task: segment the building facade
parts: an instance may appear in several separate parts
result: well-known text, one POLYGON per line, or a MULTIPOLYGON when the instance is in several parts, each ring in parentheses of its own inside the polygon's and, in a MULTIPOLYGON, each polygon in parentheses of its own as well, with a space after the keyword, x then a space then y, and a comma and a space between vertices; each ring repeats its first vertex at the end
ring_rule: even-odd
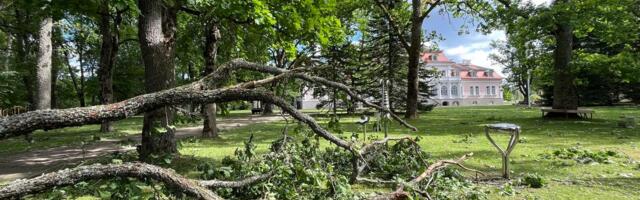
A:
MULTIPOLYGON (((433 80, 423 80, 430 81, 434 86, 433 95, 426 103, 436 104, 440 106, 488 105, 498 105, 503 104, 503 98, 501 85, 504 78, 491 69, 471 64, 470 60, 466 60, 461 63, 457 63, 450 60, 445 56, 444 51, 431 51, 423 53, 421 57, 421 67, 426 68, 435 68, 440 72, 440 76, 433 80)), ((325 96, 319 97, 314 97, 312 88, 307 88, 301 95, 296 102, 296 106, 300 109, 315 109, 320 102, 329 98, 325 96)))
POLYGON ((440 72, 440 76, 433 80, 425 80, 431 82, 434 87, 432 93, 434 94, 428 102, 437 104, 441 106, 484 105, 496 105, 503 104, 503 98, 501 85, 504 78, 491 69, 471 64, 470 60, 465 60, 461 63, 457 63, 450 60, 446 57, 443 51, 431 51, 423 53, 421 60, 421 67, 428 68, 434 68, 440 72))

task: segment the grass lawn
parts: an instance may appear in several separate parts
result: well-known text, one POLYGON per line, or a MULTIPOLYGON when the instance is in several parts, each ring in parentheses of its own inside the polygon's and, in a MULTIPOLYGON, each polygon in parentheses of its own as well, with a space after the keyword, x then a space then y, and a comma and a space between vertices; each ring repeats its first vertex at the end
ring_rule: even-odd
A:
MULTIPOLYGON (((466 162, 466 166, 486 172, 492 177, 499 176, 501 161, 497 151, 484 136, 483 124, 502 122, 514 123, 522 126, 521 141, 511 155, 513 176, 516 179, 527 173, 537 173, 543 176, 549 184, 539 189, 516 187, 517 194, 510 196, 503 196, 499 194, 500 185, 485 185, 486 189, 490 192, 490 199, 640 199, 640 148, 640 128, 628 129, 616 127, 619 116, 628 115, 640 117, 640 109, 636 107, 595 107, 594 119, 581 121, 569 120, 549 120, 541 119, 539 109, 525 109, 512 106, 488 106, 486 107, 463 107, 437 108, 431 112, 421 114, 420 119, 409 122, 419 128, 419 132, 412 132, 395 124, 389 129, 391 137, 410 136, 421 136, 420 144, 435 157, 441 159, 456 158, 471 151, 475 155, 466 162), (540 155, 564 148, 571 148, 576 146, 593 151, 610 150, 618 152, 619 156, 613 158, 614 163, 580 164, 572 160, 544 159, 540 155)), ((185 139, 180 142, 180 153, 184 156, 172 163, 178 172, 191 176, 195 176, 191 170, 195 169, 193 160, 204 161, 220 161, 224 156, 232 155, 236 148, 242 148, 243 142, 252 134, 256 135, 254 140, 258 146, 258 152, 266 152, 270 143, 280 136, 282 129, 285 125, 284 120, 267 124, 257 124, 221 132, 221 138, 211 139, 185 139)), ((37 142, 38 148, 57 146, 70 139, 55 140, 55 137, 75 136, 90 137, 100 126, 93 125, 59 130, 54 134, 36 133, 36 137, 51 137, 47 142, 37 142)), ((124 134, 139 132, 141 117, 120 121, 115 128, 124 134)), ((341 121, 344 131, 343 136, 349 136, 351 131, 357 131, 358 127, 353 123, 358 117, 343 117, 341 121)), ((25 143, 20 137, 0 142, 2 146, 25 143)), ((11 147, 11 151, 1 150, 0 155, 10 152, 19 152, 29 149, 11 147)), ((508 138, 494 136, 499 144, 506 144, 508 138)), ((368 134, 381 137, 383 133, 372 133, 369 129, 368 134)), ((322 123, 326 123, 327 118, 318 118, 322 123)), ((236 113, 236 117, 245 113, 236 113)), ((368 190, 372 188, 356 187, 368 190)))
MULTIPOLYGON (((434 157, 442 159, 456 158, 470 152, 474 153, 473 158, 466 162, 466 166, 486 172, 494 178, 500 175, 501 161, 496 149, 488 141, 484 135, 484 124, 500 122, 516 123, 522 127, 521 140, 511 155, 512 176, 516 179, 527 173, 537 173, 546 178, 548 185, 540 189, 521 187, 516 188, 517 193, 513 196, 503 196, 498 193, 500 186, 486 185, 487 190, 491 191, 489 199, 524 199, 537 197, 543 199, 640 199, 640 171, 638 161, 640 157, 640 128, 631 129, 617 128, 617 121, 621 115, 632 115, 640 117, 640 109, 633 107, 594 107, 596 113, 593 120, 582 121, 568 120, 549 120, 541 119, 539 110, 518 108, 511 106, 493 106, 489 107, 465 107, 437 108, 433 112, 421 114, 420 119, 409 122, 419 128, 419 132, 412 132, 397 125, 389 129, 393 137, 408 136, 422 136, 420 143, 426 151, 432 152, 434 157), (543 159, 540 154, 549 153, 564 148, 571 148, 578 146, 592 151, 609 150, 617 151, 621 155, 613 159, 614 163, 608 164, 579 164, 575 162, 543 159)), ((194 140, 182 142, 180 152, 184 155, 192 155, 197 159, 218 160, 227 155, 232 155, 236 148, 253 133, 260 152, 265 152, 272 141, 280 135, 285 122, 276 122, 268 124, 258 124, 222 133, 222 138, 213 140, 194 140)), ((358 127, 353 123, 358 117, 343 117, 341 121, 345 132, 343 136, 351 135, 350 131, 357 131, 358 127)), ((506 144, 508 139, 506 135, 504 137, 494 136, 499 144, 506 144)), ((367 134, 381 137, 383 133, 372 133, 367 134)), ((321 119, 324 124, 327 119, 321 119)))

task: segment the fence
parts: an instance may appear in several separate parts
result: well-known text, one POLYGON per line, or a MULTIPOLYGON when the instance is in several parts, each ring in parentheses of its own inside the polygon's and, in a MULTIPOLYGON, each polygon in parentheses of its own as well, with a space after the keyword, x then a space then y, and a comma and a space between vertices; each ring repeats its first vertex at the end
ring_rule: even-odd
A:
POLYGON ((13 115, 22 113, 27 112, 27 109, 25 107, 19 106, 13 106, 15 107, 4 109, 0 109, 0 117, 4 117, 13 115))

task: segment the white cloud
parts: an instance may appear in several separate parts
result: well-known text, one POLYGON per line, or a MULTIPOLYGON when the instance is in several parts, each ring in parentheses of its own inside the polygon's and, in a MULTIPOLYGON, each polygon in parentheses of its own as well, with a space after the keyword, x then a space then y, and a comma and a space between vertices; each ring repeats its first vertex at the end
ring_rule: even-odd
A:
POLYGON ((548 5, 550 4, 552 0, 530 0, 526 1, 523 1, 523 3, 526 2, 530 2, 534 4, 535 5, 548 5))
POLYGON ((472 64, 478 65, 483 67, 492 68, 498 72, 502 72, 502 67, 498 65, 494 65, 492 60, 488 57, 493 53, 498 53, 497 51, 492 49, 490 45, 493 40, 505 40, 506 38, 504 31, 495 31, 490 34, 486 35, 479 34, 475 35, 471 38, 467 44, 457 46, 449 48, 444 47, 442 48, 447 56, 459 62, 462 60, 470 60, 472 64))

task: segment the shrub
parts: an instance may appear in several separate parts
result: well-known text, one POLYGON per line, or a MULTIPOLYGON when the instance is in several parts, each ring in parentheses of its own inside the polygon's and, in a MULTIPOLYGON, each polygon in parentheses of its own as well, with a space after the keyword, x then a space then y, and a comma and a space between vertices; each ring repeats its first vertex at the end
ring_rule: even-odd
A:
POLYGON ((542 188, 546 183, 545 179, 541 176, 538 174, 534 173, 532 174, 528 174, 521 180, 521 184, 524 185, 526 185, 533 188, 542 188))

